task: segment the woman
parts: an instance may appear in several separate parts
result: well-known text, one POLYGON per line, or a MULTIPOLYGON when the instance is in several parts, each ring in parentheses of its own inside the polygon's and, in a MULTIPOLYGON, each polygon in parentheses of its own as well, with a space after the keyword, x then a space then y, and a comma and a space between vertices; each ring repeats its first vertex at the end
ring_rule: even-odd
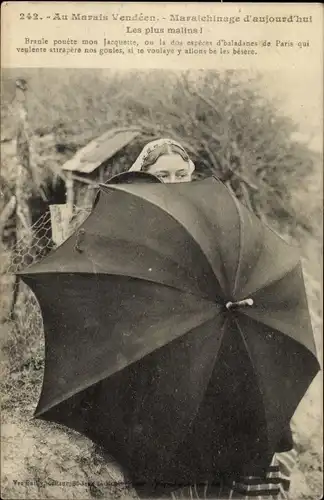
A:
POLYGON ((180 144, 170 139, 162 139, 153 141, 146 145, 137 159, 129 171, 137 171, 146 172, 156 176, 165 183, 191 182, 192 178, 192 175, 195 169, 195 165, 191 160, 186 152, 180 144))
MULTIPOLYGON (((210 493, 213 498, 256 498, 260 499, 267 498, 282 499, 286 498, 290 483, 290 473, 295 463, 296 453, 293 447, 289 429, 287 442, 282 443, 281 449, 286 451, 280 453, 276 453, 265 476, 261 477, 253 476, 242 477, 228 485, 215 489, 208 488, 208 485, 201 487, 194 486, 172 493, 172 498, 203 498, 210 493)), ((177 142, 168 138, 163 138, 147 144, 129 171, 146 172, 154 175, 164 183, 191 182, 195 166, 182 146, 177 142)))

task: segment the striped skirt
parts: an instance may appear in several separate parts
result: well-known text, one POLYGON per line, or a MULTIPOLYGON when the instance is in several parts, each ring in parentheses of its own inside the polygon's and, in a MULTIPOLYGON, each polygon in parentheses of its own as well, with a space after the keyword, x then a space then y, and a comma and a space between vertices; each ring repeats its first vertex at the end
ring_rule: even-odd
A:
POLYGON ((297 452, 294 449, 288 452, 280 453, 275 454, 271 463, 266 473, 263 477, 259 476, 245 476, 234 482, 229 486, 216 486, 207 484, 199 486, 195 485, 181 489, 171 493, 171 500, 181 500, 195 500, 212 499, 217 500, 238 499, 250 499, 261 500, 266 499, 287 500, 290 483, 291 472, 295 465, 297 456, 297 452))

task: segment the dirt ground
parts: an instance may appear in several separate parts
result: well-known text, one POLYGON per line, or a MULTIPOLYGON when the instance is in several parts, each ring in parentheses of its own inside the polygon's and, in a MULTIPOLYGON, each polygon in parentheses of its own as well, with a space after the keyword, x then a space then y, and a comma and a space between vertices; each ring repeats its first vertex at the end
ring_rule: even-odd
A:
POLYGON ((103 456, 95 448, 92 442, 77 433, 59 426, 33 419, 33 414, 37 400, 37 395, 40 389, 41 373, 26 371, 22 375, 18 373, 15 379, 11 381, 10 396, 4 399, 3 404, 1 434, 2 441, 1 464, 1 498, 10 500, 17 499, 42 499, 46 498, 65 499, 84 499, 103 498, 108 500, 127 499, 136 499, 137 495, 132 488, 127 486, 127 479, 118 465, 113 460, 103 456))
MULTIPOLYGON (((90 441, 80 435, 54 425, 38 421, 32 419, 32 404, 25 408, 24 414, 17 406, 9 411, 5 408, 2 413, 1 498, 9 500, 18 499, 41 499, 45 498, 86 500, 94 498, 115 499, 134 499, 138 498, 134 490, 123 485, 125 478, 122 471, 116 463, 103 458, 90 441)), ((299 462, 293 473, 290 496, 290 500, 316 500, 322 497, 322 475, 323 465, 322 460, 321 415, 317 399, 322 381, 318 376, 297 413, 294 426, 296 443, 299 450, 299 462)))

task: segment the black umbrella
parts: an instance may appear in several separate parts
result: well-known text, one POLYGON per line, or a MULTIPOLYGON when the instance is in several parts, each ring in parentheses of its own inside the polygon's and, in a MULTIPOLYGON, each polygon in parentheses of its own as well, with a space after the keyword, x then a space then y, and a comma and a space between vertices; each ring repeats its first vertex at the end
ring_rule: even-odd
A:
POLYGON ((43 260, 19 274, 36 295, 42 310, 46 342, 44 382, 35 417, 61 423, 85 434, 104 447, 129 470, 134 480, 175 483, 201 481, 215 477, 216 472, 242 472, 245 466, 266 467, 274 451, 279 451, 294 412, 319 368, 307 303, 299 254, 237 201, 227 188, 214 177, 203 181, 175 184, 127 184, 103 185, 92 212, 76 233, 43 260))

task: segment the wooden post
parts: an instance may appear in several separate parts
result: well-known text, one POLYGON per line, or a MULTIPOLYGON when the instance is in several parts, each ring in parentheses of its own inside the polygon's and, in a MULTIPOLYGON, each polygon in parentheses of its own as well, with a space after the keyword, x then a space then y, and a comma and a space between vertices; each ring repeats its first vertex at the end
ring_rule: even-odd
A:
POLYGON ((24 175, 25 179, 29 181, 30 188, 38 193, 45 202, 47 200, 46 195, 41 185, 41 181, 39 173, 34 161, 34 154, 32 136, 30 132, 28 119, 27 96, 27 91, 28 89, 26 80, 21 79, 16 79, 16 106, 18 117, 17 142, 17 156, 21 167, 23 167, 25 171, 24 175))
POLYGON ((67 204, 62 204, 60 205, 50 205, 51 220, 52 232, 52 239, 56 246, 60 245, 69 237, 70 233, 70 216, 67 204))
POLYGON ((102 183, 104 182, 104 174, 105 170, 104 165, 101 165, 99 168, 99 182, 102 183))
MULTIPOLYGON (((30 163, 30 150, 28 136, 25 131, 28 118, 26 100, 27 82, 19 78, 16 82, 15 107, 17 114, 17 124, 16 147, 17 159, 18 163, 16 175, 15 192, 15 210, 14 214, 15 218, 15 246, 20 239, 24 238, 27 246, 31 245, 32 234, 31 229, 32 223, 30 210, 28 204, 28 174, 30 163)), ((14 319, 15 309, 19 291, 19 279, 15 275, 13 286, 9 316, 10 321, 14 319)))
POLYGON ((66 185, 66 202, 67 208, 65 213, 65 217, 64 224, 65 226, 64 231, 67 235, 69 233, 70 225, 73 216, 74 210, 74 185, 73 176, 72 172, 67 172, 66 185))
POLYGON ((31 228, 32 224, 31 215, 28 203, 28 187, 30 190, 30 182, 29 178, 30 166, 30 151, 29 136, 26 132, 28 129, 28 116, 26 99, 27 83, 23 80, 16 80, 16 106, 18 118, 16 143, 16 147, 18 164, 16 179, 15 193, 16 199, 16 231, 18 240, 24 236, 28 240, 31 236, 31 228))
MULTIPOLYGON (((22 240, 27 252, 32 253, 33 236, 32 229, 32 217, 29 202, 35 187, 41 195, 43 199, 47 199, 41 188, 41 184, 36 166, 33 163, 32 155, 33 151, 30 131, 29 130, 27 100, 27 92, 28 88, 27 83, 24 79, 17 79, 15 91, 15 109, 17 117, 16 154, 18 163, 16 175, 15 194, 15 244, 22 240)), ((17 277, 15 277, 9 318, 13 320, 15 307, 19 290, 19 282, 17 277)))

